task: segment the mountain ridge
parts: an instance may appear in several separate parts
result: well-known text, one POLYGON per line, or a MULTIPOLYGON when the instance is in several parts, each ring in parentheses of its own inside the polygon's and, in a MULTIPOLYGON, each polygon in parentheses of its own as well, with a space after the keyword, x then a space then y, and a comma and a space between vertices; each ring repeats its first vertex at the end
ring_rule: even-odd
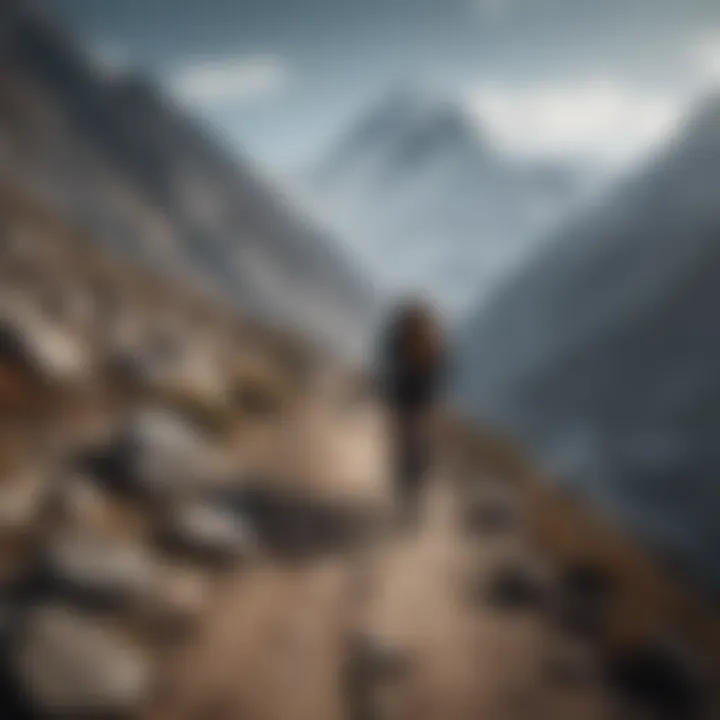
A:
POLYGON ((487 307, 481 308, 462 330, 460 372, 456 385, 456 398, 474 416, 501 425, 535 448, 567 481, 593 497, 663 553, 690 568, 694 580, 717 591, 720 585, 714 557, 720 542, 713 519, 720 507, 711 482, 720 461, 710 440, 720 425, 719 405, 720 389, 713 369, 720 360, 720 343, 711 314, 718 301, 714 278, 720 265, 720 216, 713 190, 720 181, 720 134, 714 121, 720 107, 717 96, 710 96, 690 113, 678 136, 597 205, 557 233, 544 252, 529 262, 487 307))
POLYGON ((368 280, 357 275, 333 239, 315 228, 308 213, 302 212, 247 160, 235 159, 212 132, 188 115, 149 80, 138 74, 103 76, 66 33, 56 30, 55 23, 22 2, 2 9, 8 23, 2 46, 7 68, 5 84, 16 88, 18 125, 39 126, 45 151, 14 158, 30 181, 49 192, 57 202, 103 240, 132 255, 199 277, 228 300, 288 323, 298 322, 326 336, 350 336, 366 322, 373 305, 374 290, 368 280), (25 100, 32 96, 41 109, 33 110, 25 100))
POLYGON ((444 308, 457 319, 475 296, 483 298, 542 236, 542 232, 582 200, 582 172, 569 164, 546 161, 526 161, 506 155, 485 136, 458 102, 430 93, 419 93, 413 89, 392 90, 343 134, 328 154, 308 173, 307 186, 317 208, 348 238, 388 287, 412 285, 428 288, 444 308))

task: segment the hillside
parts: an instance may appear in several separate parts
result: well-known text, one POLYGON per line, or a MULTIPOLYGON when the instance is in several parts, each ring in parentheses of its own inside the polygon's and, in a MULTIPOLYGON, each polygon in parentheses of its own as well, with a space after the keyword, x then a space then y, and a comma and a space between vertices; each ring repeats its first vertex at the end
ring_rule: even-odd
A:
POLYGON ((388 524, 387 434, 381 409, 355 371, 327 360, 319 349, 228 312, 205 296, 124 263, 12 188, 1 192, 0 418, 3 428, 0 458, 0 677, 4 717, 10 720, 63 717, 177 719, 262 718, 460 718, 690 718, 716 706, 720 629, 715 611, 683 588, 626 540, 561 493, 550 492, 517 450, 449 416, 437 418, 439 453, 419 533, 399 533, 388 524))
POLYGON ((716 279, 720 261, 720 217, 715 189, 720 181, 720 103, 715 96, 700 104, 668 148, 610 194, 602 204, 571 223, 550 242, 550 248, 515 277, 488 308, 481 308, 463 330, 457 394, 472 415, 505 427, 540 452, 547 464, 601 504, 676 565, 707 587, 720 590, 717 559, 720 537, 716 520, 720 505, 715 478, 720 463, 715 437, 720 426, 720 387, 716 370, 720 356, 720 338, 713 312, 719 301, 716 279))
POLYGON ((378 277, 390 287, 419 286, 432 293, 450 314, 457 316, 490 293, 542 237, 544 232, 583 200, 584 184, 590 185, 587 174, 567 163, 515 158, 499 150, 458 104, 419 91, 401 90, 390 93, 346 131, 308 176, 306 193, 362 255, 378 277))
POLYGON ((139 261, 168 273, 199 283, 231 303, 273 321, 297 325, 336 343, 357 344, 357 329, 366 324, 373 305, 373 291, 368 281, 358 276, 330 237, 315 227, 311 219, 296 209, 246 160, 229 151, 212 132, 185 114, 150 80, 139 75, 109 74, 98 69, 79 49, 79 42, 56 24, 41 5, 30 0, 9 0, 0 6, 0 20, 3 30, 0 40, 0 166, 5 177, 19 183, 106 244, 139 261))

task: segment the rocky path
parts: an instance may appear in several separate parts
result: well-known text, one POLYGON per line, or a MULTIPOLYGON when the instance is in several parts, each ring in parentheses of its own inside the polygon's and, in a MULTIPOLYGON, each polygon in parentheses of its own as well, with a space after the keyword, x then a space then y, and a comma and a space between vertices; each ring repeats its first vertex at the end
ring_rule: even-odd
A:
MULTIPOLYGON (((222 441, 177 410, 147 402, 92 427, 103 429, 57 444, 58 456, 28 452, 16 467, 9 464, 0 482, 0 679, 7 720, 135 718, 146 720, 524 720, 675 720, 707 720, 694 669, 679 653, 643 646, 611 665, 602 641, 607 582, 594 565, 557 568, 538 549, 526 497, 511 477, 490 467, 484 456, 464 457, 438 433, 437 462, 430 472, 418 527, 403 526, 391 519, 388 434, 380 410, 371 399, 354 396, 342 382, 311 387, 282 413, 259 413, 222 441)), ((586 535, 583 527, 568 526, 577 538, 586 535)))
POLYGON ((332 395, 298 406, 285 421, 253 436, 264 454, 264 469, 225 476, 226 463, 182 417, 147 407, 111 433, 98 456, 75 451, 69 468, 17 474, 0 486, 5 498, 2 531, 26 547, 20 575, 9 570, 0 595, 4 715, 10 720, 40 720, 44 718, 141 718, 145 720, 524 720, 708 719, 686 666, 667 655, 645 654, 609 671, 601 642, 604 583, 582 569, 572 587, 537 549, 523 497, 514 483, 477 463, 461 482, 455 459, 442 446, 429 478, 419 523, 415 528, 391 520, 386 434, 379 411, 370 401, 356 403, 332 395))
POLYGON ((416 533, 389 523, 388 436, 381 413, 360 378, 302 342, 220 309, 204 295, 186 292, 108 257, 26 202, 4 200, 0 245, 0 716, 4 720, 401 720, 509 719, 715 720, 710 709, 707 677, 720 679, 720 624, 716 607, 656 567, 633 542, 548 491, 516 453, 479 430, 451 422, 438 436, 439 452, 416 533), (607 623, 608 598, 615 593, 611 623, 607 623))
POLYGON ((419 529, 386 527, 350 553, 331 552, 290 565, 263 559, 242 571, 224 587, 196 640, 170 671, 177 689, 154 717, 226 719, 237 718, 317 720, 430 719, 498 718, 613 718, 591 648, 554 627, 546 607, 552 593, 552 575, 525 540, 518 501, 490 480, 478 483, 471 505, 448 478, 439 473, 429 488, 419 529))

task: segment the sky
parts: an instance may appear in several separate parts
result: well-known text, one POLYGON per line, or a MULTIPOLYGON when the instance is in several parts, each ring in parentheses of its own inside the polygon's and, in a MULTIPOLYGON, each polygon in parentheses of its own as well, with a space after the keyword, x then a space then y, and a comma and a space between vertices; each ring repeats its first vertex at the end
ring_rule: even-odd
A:
POLYGON ((232 142, 273 172, 292 174, 314 165, 349 124, 395 87, 431 87, 463 104, 480 129, 509 150, 521 155, 578 157, 603 162, 623 162, 669 133, 692 100, 720 81, 720 0, 48 0, 89 43, 98 57, 110 67, 139 67, 153 74, 175 97, 211 122, 232 142))

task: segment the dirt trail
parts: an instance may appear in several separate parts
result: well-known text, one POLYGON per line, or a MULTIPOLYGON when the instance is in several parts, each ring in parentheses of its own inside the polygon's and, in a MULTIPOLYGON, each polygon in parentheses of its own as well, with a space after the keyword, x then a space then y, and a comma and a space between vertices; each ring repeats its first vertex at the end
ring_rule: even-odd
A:
POLYGON ((492 588, 494 574, 510 563, 538 563, 524 539, 522 525, 482 536, 463 530, 463 505, 452 479, 439 467, 426 493, 422 521, 418 529, 386 528, 353 552, 330 551, 302 561, 286 562, 261 557, 222 586, 203 627, 184 655, 168 668, 170 694, 151 717, 217 720, 246 717, 255 720, 331 720, 496 718, 610 718, 601 684, 592 671, 592 652, 558 636, 535 603, 493 603, 478 588, 492 588), (557 684, 547 673, 559 652, 572 653, 572 667, 588 670, 579 680, 557 684))

